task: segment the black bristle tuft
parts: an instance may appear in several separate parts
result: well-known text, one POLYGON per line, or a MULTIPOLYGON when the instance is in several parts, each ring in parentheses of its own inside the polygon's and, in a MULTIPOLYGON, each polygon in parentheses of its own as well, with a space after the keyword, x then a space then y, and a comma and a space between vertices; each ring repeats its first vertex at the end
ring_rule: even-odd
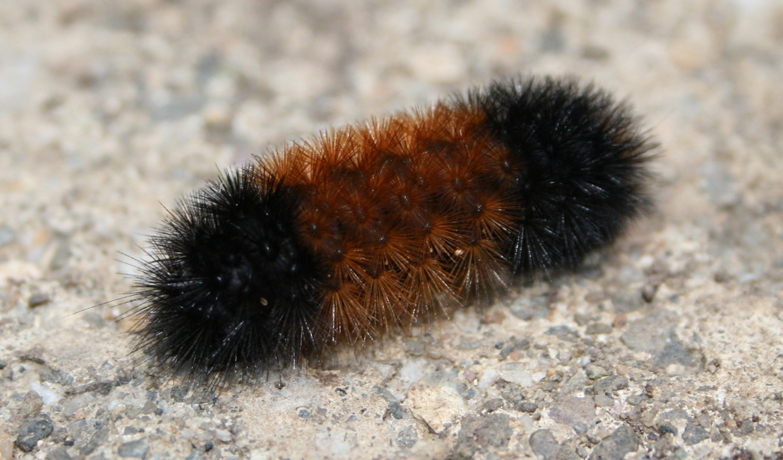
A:
POLYGON ((515 273, 522 274, 559 266, 577 267, 586 253, 614 239, 630 220, 649 205, 644 188, 647 179, 646 166, 655 144, 639 132, 638 123, 625 105, 615 103, 611 96, 591 85, 580 87, 575 80, 535 79, 507 80, 493 84, 479 99, 488 116, 490 127, 511 152, 512 161, 519 165, 518 191, 521 201, 521 209, 516 224, 517 230, 505 254, 515 273))
POLYGON ((318 301, 315 297, 322 275, 312 253, 300 244, 293 229, 296 207, 296 193, 270 180, 262 185, 251 179, 248 170, 227 174, 183 201, 164 224, 161 233, 151 240, 151 262, 144 266, 136 289, 143 302, 140 311, 146 318, 140 326, 138 347, 147 350, 175 373, 182 373, 195 380, 211 378, 218 373, 224 378, 256 374, 261 370, 295 363, 302 352, 315 346, 318 301))

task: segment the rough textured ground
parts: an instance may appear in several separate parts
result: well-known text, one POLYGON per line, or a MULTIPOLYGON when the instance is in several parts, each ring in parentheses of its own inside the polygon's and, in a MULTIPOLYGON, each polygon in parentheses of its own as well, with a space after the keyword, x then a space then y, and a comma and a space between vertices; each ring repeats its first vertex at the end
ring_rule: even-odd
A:
POLYGON ((783 7, 776 0, 669 0, 447 1, 170 1, 9 0, 0 3, 0 458, 348 458, 621 459, 781 458, 783 423, 783 62, 783 7), (121 307, 85 308, 121 296, 130 283, 116 272, 132 273, 146 236, 181 194, 271 146, 324 128, 432 100, 448 92, 516 73, 580 75, 631 99, 662 146, 655 188, 658 208, 606 252, 593 256, 582 271, 520 288, 506 305, 455 312, 454 319, 370 346, 366 353, 346 353, 331 369, 300 369, 213 395, 153 376, 142 354, 131 354, 121 307))

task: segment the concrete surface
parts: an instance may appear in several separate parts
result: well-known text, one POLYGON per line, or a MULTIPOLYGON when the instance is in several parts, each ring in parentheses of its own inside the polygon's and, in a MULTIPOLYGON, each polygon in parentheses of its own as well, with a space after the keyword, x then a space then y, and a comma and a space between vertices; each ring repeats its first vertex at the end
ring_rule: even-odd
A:
POLYGON ((551 2, 483 1, 175 1, 4 0, 0 10, 0 459, 135 458, 464 458, 509 459, 781 458, 783 423, 783 185, 783 4, 774 0, 560 0, 551 2), (450 92, 516 73, 579 75, 631 100, 663 148, 655 165, 657 210, 577 273, 521 287, 504 306, 456 311, 453 318, 343 355, 328 369, 299 369, 213 395, 155 376, 142 353, 131 353, 123 305, 91 306, 118 298, 131 286, 127 278, 155 225, 182 194, 272 146, 328 127, 431 101, 450 92))

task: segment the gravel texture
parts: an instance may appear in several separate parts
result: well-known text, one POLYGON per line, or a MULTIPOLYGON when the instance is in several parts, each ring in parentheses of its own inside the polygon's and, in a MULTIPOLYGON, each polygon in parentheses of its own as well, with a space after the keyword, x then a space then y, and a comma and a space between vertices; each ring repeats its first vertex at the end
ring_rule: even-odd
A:
POLYGON ((552 1, 315 1, 26 0, 0 2, 0 459, 221 458, 308 458, 656 459, 783 458, 783 79, 783 7, 778 0, 552 1), (631 100, 662 147, 654 166, 656 211, 633 227, 609 250, 591 256, 576 274, 556 274, 516 290, 502 305, 458 310, 448 319, 344 353, 327 366, 290 370, 215 393, 154 374, 145 356, 129 346, 126 292, 147 237, 179 196, 274 145, 333 126, 432 101, 453 91, 519 73, 578 75, 631 100))

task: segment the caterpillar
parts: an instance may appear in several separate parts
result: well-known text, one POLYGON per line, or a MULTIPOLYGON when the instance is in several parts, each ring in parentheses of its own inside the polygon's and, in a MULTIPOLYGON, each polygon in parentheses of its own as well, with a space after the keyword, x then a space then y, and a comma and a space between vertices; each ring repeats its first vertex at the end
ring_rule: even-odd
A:
POLYGON ((577 267, 585 254, 610 242, 649 205, 647 164, 655 146, 626 102, 616 102, 607 92, 574 79, 519 77, 495 82, 423 108, 411 110, 325 132, 273 151, 221 176, 177 203, 149 242, 148 259, 141 265, 132 294, 137 301, 136 347, 152 355, 162 368, 195 380, 227 380, 320 359, 340 345, 358 347, 389 332, 398 331, 460 305, 490 303, 521 279, 560 267, 577 267))

